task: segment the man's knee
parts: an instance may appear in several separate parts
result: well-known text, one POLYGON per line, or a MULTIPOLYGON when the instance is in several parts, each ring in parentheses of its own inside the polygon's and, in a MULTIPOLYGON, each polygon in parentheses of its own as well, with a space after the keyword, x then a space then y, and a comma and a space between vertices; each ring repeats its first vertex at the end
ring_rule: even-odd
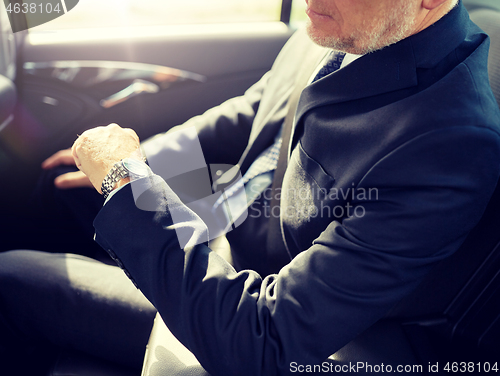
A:
POLYGON ((66 347, 72 348, 128 365, 140 366, 155 314, 155 309, 118 267, 107 265, 83 256, 68 254, 54 254, 35 251, 8 251, 0 255, 0 309, 14 330, 24 336, 66 347))

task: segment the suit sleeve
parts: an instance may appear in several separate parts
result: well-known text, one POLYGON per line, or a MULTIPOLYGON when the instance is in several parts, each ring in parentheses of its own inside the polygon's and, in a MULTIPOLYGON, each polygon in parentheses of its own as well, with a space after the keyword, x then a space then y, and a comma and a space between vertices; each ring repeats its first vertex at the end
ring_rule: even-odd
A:
MULTIPOLYGON (((140 211, 136 206, 129 186, 119 191, 102 210, 95 221, 96 239, 104 248, 115 253, 143 292, 159 311, 170 330, 197 358, 211 375, 285 375, 291 373, 290 364, 318 364, 376 321, 398 301, 412 290, 435 263, 454 252, 480 217, 495 186, 499 173, 499 136, 488 129, 476 127, 460 127, 451 131, 431 132, 413 139, 379 160, 360 182, 360 186, 378 187, 378 196, 364 202, 364 215, 330 223, 308 249, 297 256, 276 275, 262 276, 251 270, 238 272, 208 248, 206 230, 196 214, 183 206, 165 183, 154 175, 148 183, 152 186, 139 198, 155 203, 157 212, 140 211), (184 250, 179 247, 176 235, 178 231, 190 233, 190 243, 184 250), (181 221, 172 222, 174 210, 177 218, 185 218, 181 221)), ((135 184, 145 184, 143 179, 135 184)))

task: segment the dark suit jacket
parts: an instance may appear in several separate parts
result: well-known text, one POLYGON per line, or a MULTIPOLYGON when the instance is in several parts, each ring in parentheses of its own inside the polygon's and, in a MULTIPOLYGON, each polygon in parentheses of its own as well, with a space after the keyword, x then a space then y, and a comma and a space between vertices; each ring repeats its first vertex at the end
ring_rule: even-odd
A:
MULTIPOLYGON (((453 253, 479 219, 498 180, 500 155, 500 113, 488 84, 487 63, 488 37, 469 21, 467 13, 461 5, 436 24, 396 44, 360 58, 343 69, 305 88, 296 114, 296 127, 281 200, 282 227, 289 254, 283 254, 283 268, 276 274, 266 275, 259 261, 269 250, 251 241, 255 234, 233 231, 247 243, 244 255, 237 256, 241 267, 253 269, 237 272, 202 243, 207 234, 195 214, 184 207, 163 179, 153 176, 153 185, 142 197, 155 201, 158 212, 143 211, 137 208, 129 185, 117 193, 104 207, 95 221, 97 242, 112 253, 159 311, 168 327, 196 356, 212 375, 269 375, 290 373, 290 363, 318 364, 385 314, 395 303, 410 292, 435 263, 453 253), (175 229, 188 233, 192 241, 186 249, 179 249, 175 229), (172 210, 182 211, 185 220, 173 224, 172 210)), ((247 156, 241 163, 244 171, 259 152, 271 143, 287 112, 287 101, 305 60, 316 54, 319 62, 324 50, 311 43, 303 32, 298 32, 282 50, 270 73, 245 94, 187 123, 197 127, 207 163, 236 163, 243 152, 247 156)), ((147 148, 166 151, 181 158, 182 132, 177 132, 162 146, 163 139, 152 140, 147 148)), ((144 179, 133 184, 146 184, 144 179)))

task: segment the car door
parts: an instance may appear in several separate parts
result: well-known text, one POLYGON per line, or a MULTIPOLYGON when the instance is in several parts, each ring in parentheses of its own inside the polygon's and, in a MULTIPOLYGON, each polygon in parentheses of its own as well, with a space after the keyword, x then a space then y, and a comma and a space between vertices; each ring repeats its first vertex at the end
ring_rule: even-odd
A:
MULTIPOLYGON (((293 31, 288 22, 291 14, 291 2, 284 0, 258 0, 246 1, 212 0, 208 1, 192 0, 182 2, 151 0, 143 1, 131 0, 102 2, 94 0, 80 0, 77 5, 62 17, 29 29, 29 14, 6 12, 19 23, 26 23, 27 30, 15 33, 17 44, 17 72, 18 104, 15 119, 11 124, 0 131, 1 169, 2 177, 16 182, 15 187, 2 185, 2 192, 16 201, 16 211, 37 179, 41 161, 59 149, 70 147, 77 135, 89 128, 114 122, 135 129, 142 139, 166 130, 232 97, 240 95, 269 69, 279 51, 293 31), (198 10, 198 18, 192 19, 192 10, 203 5, 203 10, 198 10)), ((10 204, 2 200, 4 206, 10 204)))

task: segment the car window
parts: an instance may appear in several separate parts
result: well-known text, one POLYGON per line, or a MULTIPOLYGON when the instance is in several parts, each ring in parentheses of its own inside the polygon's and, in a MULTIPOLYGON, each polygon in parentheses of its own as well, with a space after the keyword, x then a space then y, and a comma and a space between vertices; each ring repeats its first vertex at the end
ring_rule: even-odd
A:
POLYGON ((305 12, 306 6, 306 2, 303 0, 295 0, 292 2, 292 6, 290 18, 290 23, 295 26, 298 26, 303 23, 307 20, 307 17, 305 12))
MULTIPOLYGON (((248 22, 279 21, 281 5, 281 0, 143 0, 79 0, 78 4, 70 11, 63 16, 41 25, 34 27, 33 31, 65 29, 139 26, 193 24, 248 22)), ((28 14, 28 25, 30 23, 28 14)))

